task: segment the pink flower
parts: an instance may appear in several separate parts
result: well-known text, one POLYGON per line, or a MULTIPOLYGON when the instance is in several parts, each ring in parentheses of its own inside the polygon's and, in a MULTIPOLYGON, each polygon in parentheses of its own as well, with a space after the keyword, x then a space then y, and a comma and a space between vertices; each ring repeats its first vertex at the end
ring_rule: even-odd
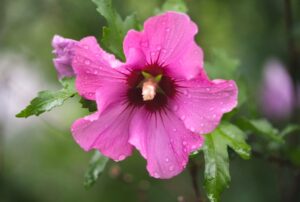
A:
POLYGON ((263 113, 270 119, 275 120, 281 120, 289 118, 291 114, 294 107, 295 102, 294 89, 293 85, 292 80, 285 68, 279 61, 275 59, 271 59, 266 63, 263 74, 263 81, 261 101, 262 109, 263 113))
POLYGON ((141 154, 147 161, 147 169, 152 177, 159 178, 170 178, 178 174, 185 168, 188 161, 189 154, 202 146, 204 139, 202 135, 213 131, 219 123, 223 114, 232 110, 237 105, 237 88, 234 81, 215 80, 211 81, 207 77, 203 68, 203 51, 195 44, 194 37, 197 32, 197 27, 187 15, 174 12, 168 12, 161 15, 149 18, 144 25, 144 31, 140 32, 132 30, 128 32, 123 45, 127 63, 122 63, 99 47, 94 37, 85 37, 77 44, 72 65, 76 74, 76 86, 79 94, 87 99, 96 100, 98 109, 96 113, 77 120, 72 127, 72 133, 77 143, 85 150, 97 149, 102 153, 116 161, 123 160, 132 153, 134 147, 139 150, 141 154))
POLYGON ((58 73, 59 80, 60 79, 64 77, 70 77, 74 76, 74 72, 72 67, 71 66, 72 61, 74 53, 73 49, 75 44, 78 42, 73 40, 61 37, 62 36, 55 35, 53 38, 52 43, 52 47, 54 48, 53 52, 56 56, 56 57, 53 61, 55 67, 58 73))

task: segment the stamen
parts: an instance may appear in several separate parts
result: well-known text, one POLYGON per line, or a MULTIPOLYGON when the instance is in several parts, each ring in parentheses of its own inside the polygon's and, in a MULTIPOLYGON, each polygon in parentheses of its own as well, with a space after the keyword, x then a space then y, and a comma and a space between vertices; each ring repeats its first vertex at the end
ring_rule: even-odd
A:
POLYGON ((153 100, 156 94, 156 92, 158 85, 157 87, 157 82, 151 78, 149 79, 147 79, 144 83, 143 81, 142 91, 143 99, 144 101, 148 101, 153 100))

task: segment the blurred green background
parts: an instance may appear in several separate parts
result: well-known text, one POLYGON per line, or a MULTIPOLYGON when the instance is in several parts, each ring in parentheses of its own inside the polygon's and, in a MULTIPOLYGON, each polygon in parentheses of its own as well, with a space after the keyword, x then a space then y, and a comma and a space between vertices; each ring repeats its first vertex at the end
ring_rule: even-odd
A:
MULTIPOLYGON (((53 35, 57 34, 77 40, 90 34, 100 38, 101 28, 106 22, 97 12, 95 6, 90 0, 13 0, 0 0, 0 100, 1 105, 0 130, 0 202, 32 202, 36 201, 49 202, 87 202, 160 201, 164 202, 181 201, 189 202, 195 200, 188 169, 178 176, 170 180, 156 180, 149 177, 145 168, 145 160, 136 152, 134 156, 118 164, 110 162, 97 184, 87 191, 83 186, 83 176, 92 153, 86 153, 73 141, 69 129, 71 122, 89 112, 81 109, 78 97, 69 101, 65 105, 39 117, 33 117, 26 119, 17 119, 13 116, 27 105, 38 91, 46 89, 58 89, 57 76, 52 63, 51 42, 53 35)), ((224 50, 229 57, 239 59, 239 71, 248 82, 254 102, 259 88, 259 81, 264 63, 271 57, 275 57, 288 65, 288 56, 284 18, 284 0, 186 0, 191 18, 198 24, 200 32, 197 36, 198 43, 204 49, 206 61, 213 61, 213 49, 224 50)), ((289 184, 280 184, 279 167, 257 159, 245 161, 233 156, 230 167, 232 178, 231 187, 224 192, 222 202, 278 202, 284 193, 281 189, 284 185, 289 192, 289 184)), ((135 11, 141 22, 153 14, 153 10, 163 3, 159 0, 113 0, 115 7, 123 17, 135 11)), ((293 0, 292 5, 295 23, 293 33, 297 47, 300 48, 300 4, 298 0, 293 0)), ((294 176, 292 172, 282 170, 284 177, 294 176)), ((199 175, 199 182, 203 181, 203 177, 199 175)))

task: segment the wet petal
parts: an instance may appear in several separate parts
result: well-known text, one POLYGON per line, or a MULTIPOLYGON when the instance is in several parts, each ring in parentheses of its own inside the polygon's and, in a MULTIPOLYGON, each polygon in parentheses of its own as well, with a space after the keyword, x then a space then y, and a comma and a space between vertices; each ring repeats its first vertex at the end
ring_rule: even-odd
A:
POLYGON ((188 81, 182 81, 178 82, 177 94, 175 98, 170 102, 170 107, 176 114, 185 124, 186 127, 192 131, 202 134, 206 134, 212 132, 216 128, 220 121, 223 114, 232 110, 237 104, 237 96, 238 92, 237 87, 234 81, 215 80, 211 81, 204 79, 198 78, 200 79, 196 79, 188 81))
POLYGON ((175 12, 167 12, 167 13, 149 18, 144 25, 144 31, 140 32, 134 31, 129 31, 124 41, 124 50, 127 59, 130 55, 130 53, 134 48, 138 52, 142 52, 148 64, 158 63, 160 65, 165 66, 166 69, 178 78, 191 78, 198 74, 203 66, 203 54, 201 48, 197 46, 194 40, 194 37, 197 32, 197 27, 190 19, 187 15, 175 12))
POLYGON ((132 153, 132 145, 128 143, 129 137, 129 125, 131 118, 132 111, 127 109, 125 105, 116 105, 109 108, 101 113, 97 112, 93 114, 77 120, 72 126, 72 133, 75 140, 84 150, 88 151, 92 149, 96 149, 100 151, 104 155, 109 157, 116 161, 119 161, 124 159, 132 153))
POLYGON ((86 37, 79 41, 75 48, 75 52, 73 61, 72 65, 76 74, 76 87, 80 95, 88 99, 95 100, 95 94, 97 90, 102 84, 106 80, 124 80, 125 78, 120 67, 123 64, 119 61, 112 55, 104 51, 98 44, 94 37, 86 37))
POLYGON ((144 109, 140 109, 133 118, 130 127, 130 143, 136 147, 147 161, 147 169, 152 177, 165 179, 170 178, 182 172, 188 161, 188 157, 191 152, 196 150, 203 144, 203 138, 199 135, 193 133, 187 129, 185 127, 182 121, 171 111, 162 111, 155 113, 148 113, 148 111, 144 109))

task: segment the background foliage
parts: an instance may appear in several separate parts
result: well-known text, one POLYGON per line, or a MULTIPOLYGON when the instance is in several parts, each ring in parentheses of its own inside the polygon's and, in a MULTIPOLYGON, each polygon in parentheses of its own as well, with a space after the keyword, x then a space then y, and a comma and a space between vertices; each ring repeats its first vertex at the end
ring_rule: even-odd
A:
MULTIPOLYGON (((289 67, 289 54, 286 37, 283 0, 241 0, 237 1, 233 0, 185 0, 186 6, 178 0, 170 0, 163 6, 163 1, 129 0, 113 0, 113 7, 104 0, 82 1, 60 0, 23 0, 7 1, 1 0, 0 5, 0 72, 0 92, 2 117, 0 123, 0 201, 131 201, 196 201, 189 173, 189 168, 179 176, 167 181, 156 180, 149 177, 145 169, 145 161, 137 154, 123 162, 117 164, 110 161, 96 183, 94 179, 103 169, 101 162, 107 162, 100 154, 86 153, 81 150, 71 137, 69 127, 75 119, 89 113, 87 109, 81 109, 82 103, 88 105, 78 97, 67 81, 62 81, 63 89, 59 85, 51 59, 51 40, 54 34, 60 34, 69 38, 79 39, 88 35, 96 35, 106 49, 116 54, 120 58, 124 57, 121 51, 122 36, 131 27, 139 29, 138 21, 142 22, 151 15, 170 9, 187 12, 198 25, 200 31, 196 39, 205 52, 206 67, 210 78, 236 79, 240 88, 239 108, 224 117, 224 123, 208 137, 203 151, 192 157, 193 164, 200 169, 197 179, 201 185, 200 189, 203 197, 206 190, 209 200, 216 201, 223 190, 222 201, 238 202, 291 201, 300 200, 299 179, 300 152, 298 127, 299 119, 296 114, 292 119, 272 123, 264 119, 258 104, 259 98, 261 72, 265 62, 271 57, 277 57, 289 67), (38 91, 49 88, 52 90, 39 95, 43 98, 60 98, 59 102, 43 102, 40 111, 35 111, 30 108, 18 115, 38 114, 66 101, 64 107, 56 108, 48 114, 24 120, 18 120, 12 117, 28 104, 38 91), (241 159, 250 159, 250 148, 246 141, 252 146, 252 159, 245 161, 241 159), (97 9, 101 14, 97 13, 95 3, 106 5, 97 9), (83 182, 86 187, 95 183, 93 187, 84 190, 83 182)), ((300 5, 294 0, 292 6, 296 24, 292 31, 296 46, 300 48, 300 5)))

